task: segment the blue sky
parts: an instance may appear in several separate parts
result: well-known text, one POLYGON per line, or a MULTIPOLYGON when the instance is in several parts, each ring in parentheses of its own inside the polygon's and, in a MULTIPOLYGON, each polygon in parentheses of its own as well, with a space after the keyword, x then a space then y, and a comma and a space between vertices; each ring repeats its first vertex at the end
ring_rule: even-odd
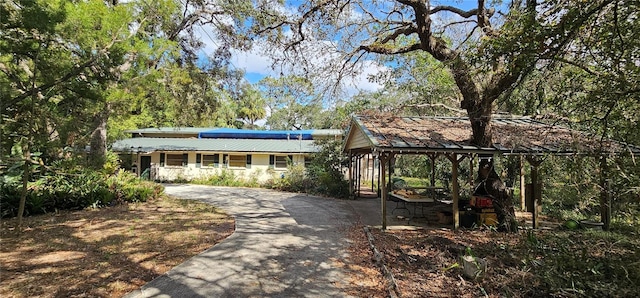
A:
MULTIPOLYGON (((244 52, 234 51, 232 59, 232 64, 235 68, 244 70, 246 74, 245 77, 249 83, 255 83, 267 76, 272 76, 277 77, 281 73, 275 73, 271 68, 271 61, 266 55, 262 54, 263 51, 258 47, 250 52, 244 52)), ((370 60, 363 66, 363 74, 352 78, 346 83, 351 85, 349 93, 352 95, 356 93, 358 88, 362 90, 371 91, 379 90, 382 86, 378 84, 369 82, 367 78, 370 75, 374 75, 387 68, 385 66, 379 65, 370 60)), ((477 0, 447 0, 443 1, 431 1, 431 5, 450 5, 465 9, 471 9, 477 5, 477 0)), ((213 52, 217 46, 215 41, 210 38, 216 34, 207 34, 206 29, 201 29, 202 41, 206 44, 201 53, 205 56, 213 52)), ((287 1, 287 3, 298 5, 301 1, 287 1)))

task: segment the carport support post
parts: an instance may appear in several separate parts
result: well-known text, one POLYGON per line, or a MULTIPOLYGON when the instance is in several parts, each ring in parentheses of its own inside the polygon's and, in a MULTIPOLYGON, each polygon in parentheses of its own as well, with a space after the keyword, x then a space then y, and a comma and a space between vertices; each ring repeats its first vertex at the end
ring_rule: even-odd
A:
POLYGON ((431 187, 435 187, 435 162, 437 155, 435 154, 429 154, 429 157, 431 161, 431 175, 430 179, 431 187))
POLYGON ((354 188, 353 169, 353 155, 351 150, 349 150, 349 165, 348 169, 349 181, 349 195, 353 197, 355 196, 354 188))
POLYGON ((520 172, 519 176, 520 180, 520 195, 521 207, 521 211, 526 211, 526 201, 525 197, 526 187, 525 172, 524 161, 524 157, 520 155, 520 161, 519 168, 520 172))
POLYGON ((466 157, 461 156, 459 160, 457 153, 453 153, 447 156, 450 161, 451 161, 452 165, 452 196, 453 204, 452 209, 454 230, 457 230, 459 227, 459 188, 458 177, 459 163, 466 157))
POLYGON ((387 206, 386 204, 388 196, 388 193, 386 181, 386 171, 387 163, 390 159, 390 155, 382 153, 379 156, 381 171, 382 175, 381 176, 381 180, 380 187, 382 192, 380 197, 381 201, 382 211, 381 209, 382 217, 382 230, 386 230, 387 226, 387 222, 386 218, 387 212, 387 206))
POLYGON ((534 229, 538 229, 539 227, 538 215, 539 211, 538 209, 541 202, 538 201, 542 199, 535 195, 540 192, 536 189, 540 186, 538 182, 538 168, 543 161, 533 156, 526 158, 531 166, 531 183, 532 185, 531 190, 531 194, 533 203, 532 218, 532 225, 534 229))
POLYGON ((360 196, 361 190, 361 173, 362 155, 358 154, 356 157, 356 162, 354 177, 355 175, 355 187, 357 194, 357 196, 360 196))

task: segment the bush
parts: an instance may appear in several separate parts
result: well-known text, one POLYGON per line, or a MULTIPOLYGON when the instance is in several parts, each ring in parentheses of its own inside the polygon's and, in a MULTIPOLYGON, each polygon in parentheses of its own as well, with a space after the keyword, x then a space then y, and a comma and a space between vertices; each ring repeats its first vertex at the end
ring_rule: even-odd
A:
MULTIPOLYGON (((136 176, 130 173, 121 173, 116 176, 107 176, 95 171, 85 170, 77 173, 49 175, 41 177, 35 181, 28 183, 27 196, 25 204, 25 215, 33 215, 62 210, 75 210, 90 207, 102 207, 127 202, 136 202, 145 201, 150 198, 158 198, 163 191, 163 186, 151 182, 139 180, 136 176)), ((3 198, 0 202, 0 207, 2 211, 2 217, 12 217, 17 216, 22 187, 20 177, 5 175, 0 180, 0 194, 3 198)))
POLYGON ((321 148, 320 152, 314 154, 308 168, 305 169, 303 165, 288 165, 288 171, 281 177, 275 177, 264 186, 284 191, 297 192, 305 192, 338 198, 347 198, 349 195, 349 186, 342 171, 347 164, 347 159, 341 152, 341 143, 337 141, 316 142, 321 148))
POLYGON ((108 178, 107 182, 109 189, 114 195, 117 203, 132 202, 143 202, 149 199, 157 199, 164 193, 164 187, 160 184, 144 180, 140 180, 135 174, 128 172, 122 172, 122 173, 108 178))
POLYGON ((280 190, 282 191, 295 192, 309 192, 311 184, 310 180, 306 176, 305 169, 303 165, 289 165, 287 168, 287 172, 282 173, 280 177, 275 177, 267 182, 264 187, 280 190))
POLYGON ((252 175, 246 179, 244 177, 236 175, 234 171, 226 169, 222 169, 221 171, 216 174, 211 175, 191 181, 192 183, 204 185, 221 186, 244 187, 257 187, 260 185, 257 181, 257 174, 252 175))

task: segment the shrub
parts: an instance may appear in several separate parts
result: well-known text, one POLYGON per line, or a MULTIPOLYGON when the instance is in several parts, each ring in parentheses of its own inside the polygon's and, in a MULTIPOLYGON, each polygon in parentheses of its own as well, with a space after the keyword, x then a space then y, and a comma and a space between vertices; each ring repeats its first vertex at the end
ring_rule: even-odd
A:
POLYGON ((210 175, 191 181, 192 183, 205 185, 220 186, 245 187, 259 187, 258 179, 259 173, 254 173, 246 178, 241 175, 237 175, 233 170, 223 169, 216 174, 210 175))
MULTIPOLYGON (((77 173, 60 174, 43 176, 36 180, 28 183, 27 196, 25 204, 25 215, 31 215, 40 214, 57 210, 75 210, 90 207, 102 207, 127 202, 136 202, 145 201, 150 198, 158 198, 164 190, 161 185, 147 181, 141 181, 133 174, 124 172, 114 176, 106 176, 98 172, 85 170, 77 173)), ((20 177, 5 175, 0 180, 0 194, 3 198, 0 202, 0 207, 2 211, 2 217, 12 217, 17 215, 22 186, 20 177)))
POLYGON ((342 172, 347 164, 346 158, 340 151, 341 147, 341 143, 337 141, 316 142, 322 150, 314 155, 307 169, 302 165, 289 165, 286 172, 280 176, 274 172, 274 177, 265 184, 265 187, 286 191, 295 192, 305 192, 338 198, 347 198, 349 195, 349 185, 342 172))
POLYGON ((305 169, 303 165, 289 165, 287 172, 283 173, 278 177, 274 177, 265 184, 265 187, 271 188, 283 191, 294 192, 308 192, 311 187, 311 183, 306 176, 305 169))

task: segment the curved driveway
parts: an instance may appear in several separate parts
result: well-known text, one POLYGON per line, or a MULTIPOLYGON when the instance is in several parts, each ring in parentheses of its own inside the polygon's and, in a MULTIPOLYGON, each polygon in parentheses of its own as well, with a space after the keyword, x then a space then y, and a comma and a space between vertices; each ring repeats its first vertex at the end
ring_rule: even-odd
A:
POLYGON ((316 197, 303 194, 286 193, 262 189, 215 187, 188 185, 166 185, 165 193, 182 198, 204 201, 223 209, 236 218, 236 232, 222 242, 183 263, 128 295, 130 297, 346 297, 339 285, 346 283, 345 273, 334 262, 345 257, 348 241, 345 235, 346 229, 360 219, 350 201, 316 197))

